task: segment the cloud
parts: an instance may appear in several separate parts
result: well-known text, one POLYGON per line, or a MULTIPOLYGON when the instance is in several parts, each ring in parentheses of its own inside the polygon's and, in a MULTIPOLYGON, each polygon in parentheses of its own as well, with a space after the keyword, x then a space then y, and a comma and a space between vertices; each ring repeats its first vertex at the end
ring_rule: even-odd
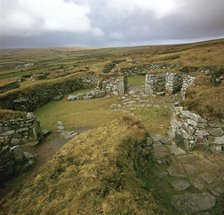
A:
POLYGON ((0 47, 32 47, 49 46, 72 45, 96 47, 137 45, 150 44, 158 44, 162 43, 196 41, 203 39, 216 38, 224 36, 224 15, 223 11, 224 5, 224 0, 140 0, 0 0, 0 47))
POLYGON ((1 0, 1 7, 0 11, 1 15, 0 24, 1 29, 0 34, 13 36, 14 35, 24 35, 28 36, 48 32, 57 32, 80 33, 84 33, 93 31, 94 34, 103 35, 102 30, 97 27, 92 26, 91 21, 88 16, 90 14, 91 10, 88 4, 76 3, 72 1, 54 0, 1 0))
POLYGON ((122 14, 125 16, 127 16, 131 14, 136 14, 134 13, 143 11, 147 12, 148 11, 154 14, 155 18, 160 19, 172 14, 173 11, 177 10, 179 5, 177 4, 177 0, 121 0, 123 1, 117 0, 109 0, 107 4, 107 7, 112 10, 118 12, 116 13, 122 14))

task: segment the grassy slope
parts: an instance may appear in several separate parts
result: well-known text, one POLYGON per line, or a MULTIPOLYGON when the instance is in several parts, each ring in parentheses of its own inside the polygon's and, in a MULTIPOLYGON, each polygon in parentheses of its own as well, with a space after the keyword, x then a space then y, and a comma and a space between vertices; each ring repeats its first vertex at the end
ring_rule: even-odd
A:
POLYGON ((12 198, 3 206, 8 209, 7 214, 55 214, 96 215, 100 214, 107 215, 132 215, 137 214, 141 215, 160 214, 164 214, 161 209, 155 202, 150 192, 145 189, 137 178, 132 166, 133 150, 136 145, 145 138, 145 131, 141 123, 127 117, 116 120, 95 130, 90 131, 74 138, 61 149, 59 153, 52 158, 39 172, 35 179, 31 182, 24 185, 23 189, 12 198))

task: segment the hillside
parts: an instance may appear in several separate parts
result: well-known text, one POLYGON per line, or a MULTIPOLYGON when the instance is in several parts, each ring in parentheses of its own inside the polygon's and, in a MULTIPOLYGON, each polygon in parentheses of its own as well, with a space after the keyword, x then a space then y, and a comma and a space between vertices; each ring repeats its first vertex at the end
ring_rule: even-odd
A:
POLYGON ((142 215, 149 214, 161 214, 162 210, 156 203, 152 195, 144 188, 142 183, 138 176, 141 172, 141 163, 138 163, 142 156, 135 153, 135 149, 141 145, 146 144, 146 132, 141 123, 127 117, 114 121, 95 130, 90 131, 73 139, 62 148, 59 153, 52 158, 38 173, 35 179, 23 186, 19 193, 15 193, 8 199, 7 204, 3 206, 8 214, 66 214, 87 215, 106 214, 110 215, 125 214, 137 214, 142 215))

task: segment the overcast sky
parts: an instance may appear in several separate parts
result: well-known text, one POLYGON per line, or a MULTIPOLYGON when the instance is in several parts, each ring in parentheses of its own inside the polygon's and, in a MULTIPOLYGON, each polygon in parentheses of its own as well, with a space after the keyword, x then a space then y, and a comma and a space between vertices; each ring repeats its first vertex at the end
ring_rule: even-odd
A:
POLYGON ((187 42, 203 40, 213 38, 219 38, 224 37, 224 0, 0 0, 0 48, 40 47, 61 46, 108 47, 115 46, 126 46, 152 44, 163 44, 187 42))

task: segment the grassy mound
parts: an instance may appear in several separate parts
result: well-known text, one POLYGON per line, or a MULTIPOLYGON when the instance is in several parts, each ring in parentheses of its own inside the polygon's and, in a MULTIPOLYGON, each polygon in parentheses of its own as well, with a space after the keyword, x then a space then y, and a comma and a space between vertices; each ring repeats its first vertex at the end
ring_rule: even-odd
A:
POLYGON ((52 158, 38 173, 35 179, 31 182, 23 187, 20 192, 8 201, 4 206, 8 214, 60 214, 93 215, 102 214, 115 215, 124 214, 128 215, 135 214, 145 215, 156 214, 163 214, 162 210, 155 202, 150 192, 145 189, 137 177, 133 167, 136 156, 135 150, 138 144, 145 140, 146 133, 144 128, 141 123, 127 117, 123 117, 122 119, 114 121, 99 128, 80 135, 74 138, 61 149, 59 153, 52 158))

